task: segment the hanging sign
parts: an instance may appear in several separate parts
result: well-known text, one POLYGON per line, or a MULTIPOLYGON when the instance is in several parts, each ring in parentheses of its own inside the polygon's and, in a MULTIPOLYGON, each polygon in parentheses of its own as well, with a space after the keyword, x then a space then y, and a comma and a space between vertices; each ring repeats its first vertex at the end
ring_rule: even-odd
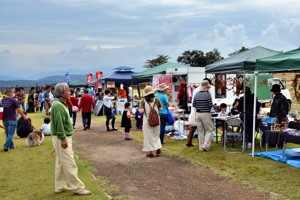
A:
POLYGON ((153 88, 157 88, 159 84, 165 83, 168 87, 169 86, 168 90, 173 90, 173 84, 172 75, 170 74, 161 74, 159 75, 154 75, 153 78, 152 86, 153 88))
POLYGON ((115 88, 115 82, 107 82, 106 85, 107 83, 107 88, 115 88))

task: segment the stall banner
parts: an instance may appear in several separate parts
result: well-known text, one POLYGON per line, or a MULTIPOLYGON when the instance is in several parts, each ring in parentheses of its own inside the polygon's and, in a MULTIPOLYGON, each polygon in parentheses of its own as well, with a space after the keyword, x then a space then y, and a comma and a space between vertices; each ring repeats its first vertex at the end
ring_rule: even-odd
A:
POLYGON ((102 88, 101 85, 100 83, 100 87, 99 86, 98 82, 100 78, 102 78, 103 75, 101 71, 96 71, 96 76, 95 87, 95 91, 98 92, 98 88, 101 88, 102 88))
POLYGON ((103 77, 103 75, 101 71, 96 71, 96 78, 99 79, 103 77))
POLYGON ((87 76, 87 83, 91 83, 93 80, 92 73, 88 73, 87 76))
POLYGON ((107 88, 115 88, 115 82, 107 82, 106 85, 107 83, 107 88))
POLYGON ((158 75, 154 75, 153 78, 152 86, 153 88, 157 88, 159 84, 165 83, 165 84, 170 87, 167 89, 172 91, 173 89, 173 84, 172 75, 170 74, 160 74, 158 75))

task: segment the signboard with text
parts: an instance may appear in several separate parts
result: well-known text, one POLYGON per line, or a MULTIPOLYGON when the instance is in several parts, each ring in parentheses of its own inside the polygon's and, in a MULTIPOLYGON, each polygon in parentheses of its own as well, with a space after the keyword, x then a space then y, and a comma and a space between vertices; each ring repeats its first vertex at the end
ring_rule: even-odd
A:
POLYGON ((107 82, 106 85, 107 83, 107 88, 115 88, 115 82, 107 82))
POLYGON ((160 74, 158 75, 154 75, 153 78, 152 86, 153 88, 157 88, 159 84, 165 83, 165 84, 170 87, 167 89, 172 91, 173 90, 173 86, 172 75, 170 74, 160 74))

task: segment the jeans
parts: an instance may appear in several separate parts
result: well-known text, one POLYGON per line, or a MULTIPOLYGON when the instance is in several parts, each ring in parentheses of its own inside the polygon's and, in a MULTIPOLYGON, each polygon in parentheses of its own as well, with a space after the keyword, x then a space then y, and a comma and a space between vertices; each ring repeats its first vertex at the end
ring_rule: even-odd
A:
POLYGON ((43 101, 39 103, 41 104, 40 108, 40 112, 44 111, 43 110, 44 101, 43 103, 43 101))
POLYGON ((91 121, 91 112, 82 112, 82 120, 84 128, 86 125, 88 129, 89 127, 90 129, 91 121))
POLYGON ((165 143, 164 142, 164 139, 165 129, 167 121, 167 114, 160 114, 160 136, 161 144, 165 143))
POLYGON ((3 148, 6 149, 15 148, 14 144, 12 140, 17 126, 17 121, 15 120, 6 120, 8 121, 3 121, 3 123, 5 128, 6 140, 3 148))

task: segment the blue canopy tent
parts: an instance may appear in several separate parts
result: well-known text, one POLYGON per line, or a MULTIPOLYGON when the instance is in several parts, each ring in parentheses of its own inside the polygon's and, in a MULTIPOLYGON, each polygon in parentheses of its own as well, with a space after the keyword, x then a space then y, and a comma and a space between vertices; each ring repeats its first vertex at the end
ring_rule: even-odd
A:
POLYGON ((123 66, 119 66, 121 67, 114 68, 115 71, 99 79, 99 81, 104 83, 108 82, 125 83, 129 84, 136 83, 133 80, 132 75, 133 75, 136 73, 132 71, 134 68, 123 66))

